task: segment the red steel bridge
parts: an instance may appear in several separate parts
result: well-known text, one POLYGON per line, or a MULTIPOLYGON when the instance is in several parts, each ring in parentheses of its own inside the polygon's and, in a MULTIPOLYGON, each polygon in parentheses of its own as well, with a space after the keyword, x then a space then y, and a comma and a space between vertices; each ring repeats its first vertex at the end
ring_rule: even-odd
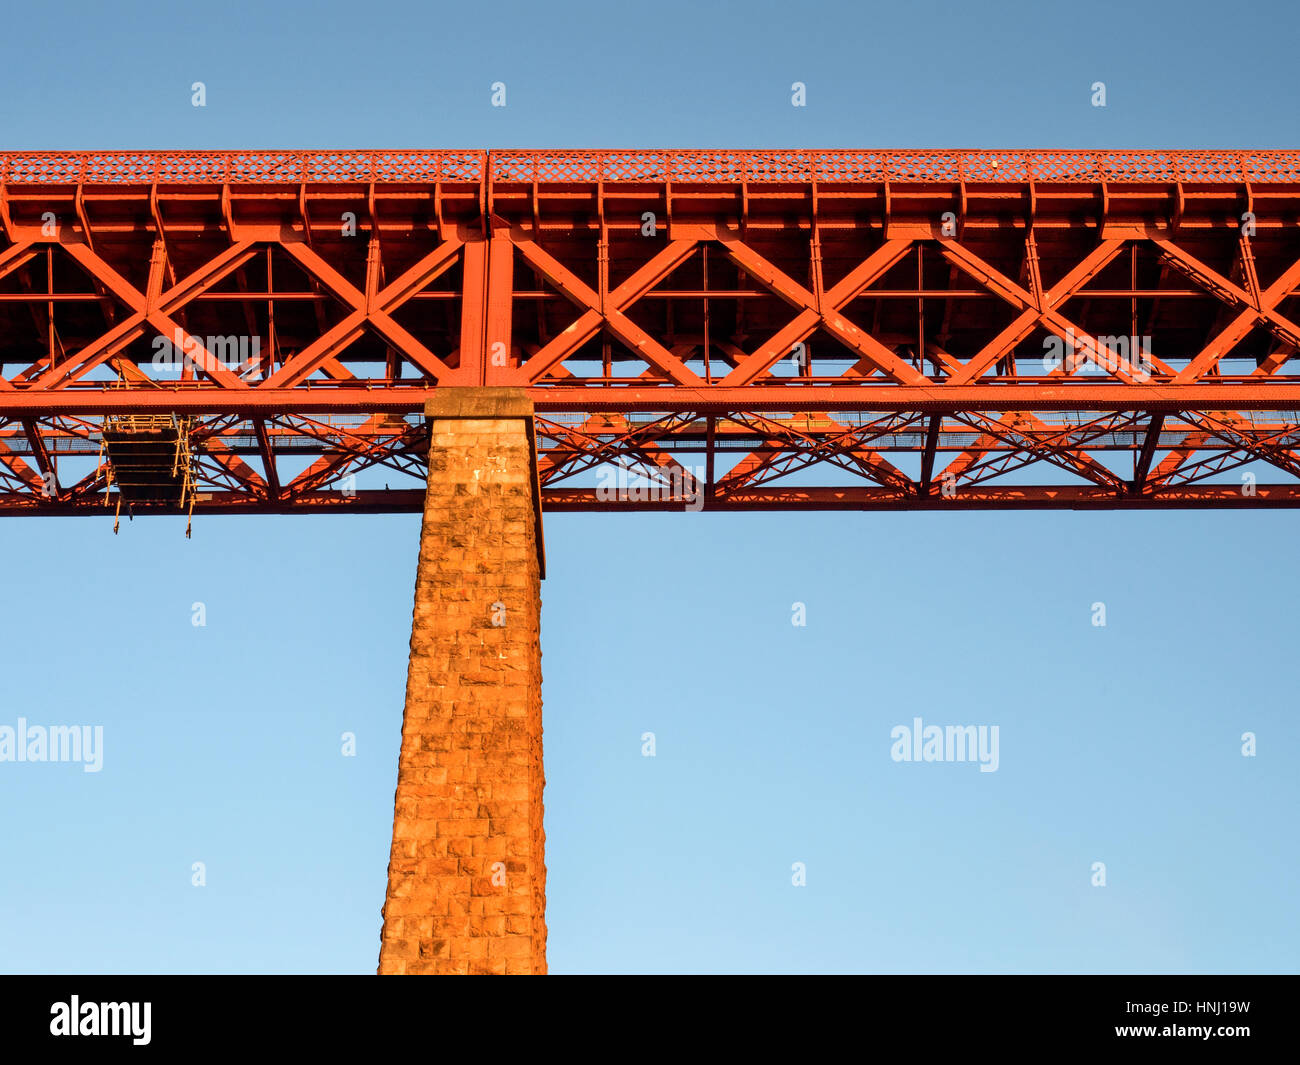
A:
POLYGON ((1300 323, 1300 151, 394 151, 0 152, 0 514, 96 514, 124 499, 134 512, 420 511, 429 445, 424 405, 441 390, 464 386, 525 386, 533 400, 541 503, 549 510, 675 507, 699 492, 705 509, 1284 506, 1300 503, 1300 323), (599 476, 619 466, 662 492, 601 491, 599 476))

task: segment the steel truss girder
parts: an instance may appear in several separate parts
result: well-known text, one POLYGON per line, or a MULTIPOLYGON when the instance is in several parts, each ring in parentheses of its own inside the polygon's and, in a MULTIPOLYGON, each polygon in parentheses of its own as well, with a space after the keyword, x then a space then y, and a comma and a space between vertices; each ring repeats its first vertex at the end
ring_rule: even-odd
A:
POLYGON ((536 405, 543 504, 554 509, 619 509, 582 481, 614 467, 703 496, 707 509, 1293 505, 1300 468, 1300 326, 1294 300, 1300 280, 1300 155, 1278 153, 340 153, 327 173, 313 153, 279 153, 280 170, 256 171, 261 154, 177 153, 152 157, 154 180, 138 187, 143 158, 41 154, 0 154, 0 513, 77 513, 104 506, 107 471, 95 454, 105 415, 156 412, 192 416, 199 512, 411 509, 425 465, 424 403, 444 387, 507 385, 528 388, 536 405), (157 336, 178 339, 191 355, 178 377, 162 376, 148 356, 157 336), (235 333, 263 340, 259 359, 232 367, 220 354, 235 333), (1282 479, 1244 494, 1227 476, 1250 464, 1282 479), (1119 322, 1144 323, 1155 343, 1122 351, 1119 322), (1050 341, 1080 358, 1049 367, 1041 352, 1050 341), (353 207, 354 233, 333 225, 353 207), (355 475, 376 486, 339 488, 355 475), (1258 228, 1241 230, 1243 208, 1258 228))

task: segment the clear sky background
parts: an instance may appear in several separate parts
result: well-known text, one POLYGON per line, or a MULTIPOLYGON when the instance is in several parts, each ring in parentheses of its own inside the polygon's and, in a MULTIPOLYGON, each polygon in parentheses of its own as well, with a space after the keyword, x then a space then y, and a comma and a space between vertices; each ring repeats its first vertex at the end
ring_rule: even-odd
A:
MULTIPOLYGON (((549 949, 551 972, 1294 972, 1298 970, 1296 635, 1298 514, 1296 513, 548 515, 543 617, 549 949), (1000 769, 890 761, 890 729, 917 716, 929 723, 999 725, 1000 769), (1241 757, 1242 732, 1258 734, 1258 756, 1241 757), (642 732, 656 732, 657 757, 641 757, 642 732), (807 604, 807 627, 791 626, 793 602, 807 604), (792 863, 806 863, 807 886, 792 886, 792 863), (1096 861, 1106 862, 1107 887, 1091 886, 1096 861)), ((1295 6, 1287 3, 874 3, 372 3, 28 4, 7 11, 0 81, 0 146, 13 148, 328 147, 1296 147, 1295 6), (490 107, 490 84, 507 83, 508 107, 490 107), (207 108, 190 106, 191 82, 207 83, 207 108), (789 106, 794 80, 807 83, 807 108, 789 106), (1089 105, 1097 80, 1107 83, 1107 108, 1089 105)), ((105 768, 0 763, 0 972, 374 972, 385 888, 418 532, 418 517, 200 517, 188 542, 180 519, 136 520, 115 537, 105 517, 0 520, 0 723, 102 724, 105 768), (340 756, 341 732, 357 734, 357 756, 340 756), (192 862, 206 862, 208 886, 191 886, 192 862), (191 625, 193 603, 206 604, 207 626, 191 625)))

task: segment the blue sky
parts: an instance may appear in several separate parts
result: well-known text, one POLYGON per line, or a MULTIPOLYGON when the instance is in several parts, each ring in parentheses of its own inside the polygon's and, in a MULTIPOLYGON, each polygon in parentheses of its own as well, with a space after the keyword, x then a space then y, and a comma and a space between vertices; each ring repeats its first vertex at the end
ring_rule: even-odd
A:
MULTIPOLYGON (((1187 512, 1087 514, 549 515, 543 621, 549 945, 551 971, 1294 972, 1297 968, 1294 626, 1296 514, 1187 512), (890 730, 919 716, 927 723, 998 725, 1000 768, 892 762, 890 730), (1241 757, 1244 731, 1257 733, 1258 756, 1241 757), (642 732, 656 733, 656 757, 641 757, 642 732), (807 626, 791 626, 792 603, 806 603, 807 626), (806 863, 807 886, 791 885, 792 863, 806 863), (1106 862, 1107 886, 1091 886, 1095 861, 1106 862), (1093 626, 1093 603, 1106 603, 1107 626, 1093 626)), ((12 48, 0 74, 0 146, 21 148, 300 147, 1181 147, 1296 146, 1292 57, 1297 18, 1291 5, 1211 4, 947 4, 375 4, 25 5, 5 17, 12 48), (490 107, 491 82, 507 82, 508 107, 490 107), (789 106, 794 80, 807 82, 808 107, 789 106), (205 81, 208 107, 189 106, 193 81, 205 81), (1108 107, 1089 106, 1096 80, 1107 82, 1108 107)), ((377 962, 416 553, 418 517, 199 518, 189 542, 178 519, 136 520, 114 537, 103 518, 0 520, 0 722, 103 725, 104 768, 0 763, 0 972, 372 972, 377 962), (342 732, 357 734, 357 756, 340 756, 342 732), (192 862, 206 863, 207 887, 191 886, 192 862)))

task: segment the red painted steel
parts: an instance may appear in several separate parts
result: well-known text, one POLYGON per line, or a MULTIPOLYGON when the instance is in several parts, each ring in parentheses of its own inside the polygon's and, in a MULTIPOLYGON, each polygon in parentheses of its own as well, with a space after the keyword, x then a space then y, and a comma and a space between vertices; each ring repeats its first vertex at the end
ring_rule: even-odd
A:
POLYGON ((218 182, 263 184, 357 182, 480 182, 487 173, 496 182, 678 181, 683 182, 873 182, 877 181, 994 182, 1300 182, 1300 152, 1289 150, 705 150, 513 150, 489 152, 480 150, 65 151, 0 151, 0 179, 6 183, 203 184, 218 182))
POLYGON ((535 398, 543 501, 549 509, 1294 506, 1300 497, 1300 378, 1292 358, 1300 344, 1300 151, 752 151, 704 150, 560 151, 328 151, 0 152, 0 513, 90 513, 115 499, 101 433, 106 414, 185 416, 200 512, 418 510, 427 433, 420 411, 440 388, 483 385, 526 386, 535 398))

